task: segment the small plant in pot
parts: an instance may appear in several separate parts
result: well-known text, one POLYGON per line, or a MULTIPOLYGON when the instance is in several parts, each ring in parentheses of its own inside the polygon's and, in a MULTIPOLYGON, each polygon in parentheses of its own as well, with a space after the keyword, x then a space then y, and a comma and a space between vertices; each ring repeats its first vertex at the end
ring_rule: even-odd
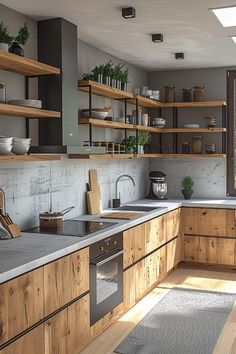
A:
POLYGON ((185 177, 184 177, 181 183, 182 185, 182 193, 184 197, 184 199, 191 199, 193 193, 193 189, 192 189, 194 185, 194 183, 191 177, 187 176, 185 177))
POLYGON ((125 138, 121 143, 121 145, 127 146, 126 147, 126 153, 130 153, 130 154, 134 153, 134 152, 136 148, 136 137, 134 136, 129 136, 126 140, 125 142, 125 138))
POLYGON ((0 22, 0 50, 2 50, 8 52, 8 48, 10 44, 14 38, 15 37, 10 36, 7 26, 2 22, 0 22))
POLYGON ((145 146, 148 142, 150 137, 150 134, 147 132, 140 132, 138 135, 138 154, 144 154, 144 144, 145 146))
POLYGON ((17 35, 12 42, 11 46, 9 48, 9 52, 20 56, 24 56, 24 50, 22 46, 26 44, 29 38, 30 33, 26 22, 20 29, 17 35))

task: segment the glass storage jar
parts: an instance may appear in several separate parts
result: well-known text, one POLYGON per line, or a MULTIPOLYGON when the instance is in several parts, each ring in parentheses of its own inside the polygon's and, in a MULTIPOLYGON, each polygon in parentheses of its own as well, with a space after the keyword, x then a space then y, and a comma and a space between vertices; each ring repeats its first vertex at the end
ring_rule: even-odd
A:
POLYGON ((203 145, 202 136, 192 136, 192 153, 195 154, 200 154, 202 153, 203 145))
POLYGON ((182 154, 190 154, 190 142, 188 141, 183 141, 182 144, 182 154))
POLYGON ((183 102, 192 102, 192 89, 190 88, 184 88, 186 89, 182 89, 182 98, 183 102))
POLYGON ((205 95, 204 88, 205 90, 204 86, 194 86, 194 90, 193 95, 194 102, 201 102, 205 100, 205 95))
POLYGON ((175 86, 165 86, 165 102, 167 103, 171 103, 175 102, 175 86))
POLYGON ((6 84, 4 82, 0 82, 0 102, 5 103, 6 101, 6 84))

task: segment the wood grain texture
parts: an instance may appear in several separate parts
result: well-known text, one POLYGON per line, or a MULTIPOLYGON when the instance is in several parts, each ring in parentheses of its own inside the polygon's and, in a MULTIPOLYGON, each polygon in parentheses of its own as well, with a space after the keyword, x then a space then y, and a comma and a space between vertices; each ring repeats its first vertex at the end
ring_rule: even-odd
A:
POLYGON ((118 219, 131 220, 139 217, 143 215, 142 213, 136 212, 111 212, 103 214, 99 217, 102 219, 118 219))
POLYGON ((74 354, 79 353, 88 342, 90 338, 89 313, 89 295, 86 295, 68 307, 64 310, 55 315, 44 324, 45 328, 45 354, 62 354, 69 353, 74 354))
POLYGON ((199 208, 183 208, 184 218, 184 233, 186 234, 205 235, 209 235, 221 237, 236 237, 235 212, 234 210, 221 209, 199 208))
POLYGON ((47 315, 89 290, 89 252, 88 247, 79 251, 62 258, 49 264, 44 266, 44 280, 45 302, 45 315, 47 315))
POLYGON ((12 72, 13 72, 27 76, 36 76, 54 74, 59 75, 60 73, 60 69, 31 59, 24 57, 19 56, 14 54, 3 51, 0 50, 0 69, 5 70, 12 72))
POLYGON ((167 273, 182 261, 182 249, 181 238, 179 235, 176 239, 167 244, 167 273))
POLYGON ((159 217, 151 220, 145 223, 145 236, 146 248, 145 253, 147 254, 151 252, 157 248, 162 244, 165 243, 165 236, 164 238, 163 222, 164 218, 165 217, 161 216, 159 217))
POLYGON ((44 307, 43 284, 43 269, 40 268, 0 285, 0 345, 23 331, 43 318, 44 318, 44 307))
POLYGON ((48 118, 59 119, 61 116, 60 112, 35 108, 30 107, 26 107, 8 104, 6 103, 0 103, 0 115, 17 116, 15 117, 29 118, 33 119, 33 118, 37 119, 42 118, 48 118))
POLYGON ((188 236, 184 235, 184 261, 190 261, 211 264, 228 265, 232 266, 236 265, 236 240, 232 239, 198 236, 188 236))
POLYGON ((132 228, 124 231, 123 234, 123 244, 124 250, 123 263, 123 267, 125 268, 137 261, 144 256, 146 252, 145 239, 145 234, 146 228, 145 223, 143 223, 132 228))
POLYGON ((93 215, 100 214, 101 212, 100 198, 98 192, 94 191, 89 191, 87 192, 86 193, 87 206, 88 212, 89 215, 93 215))
POLYGON ((62 157, 58 154, 59 155, 52 155, 44 154, 40 155, 36 154, 32 154, 28 155, 13 155, 5 156, 7 155, 1 156, 0 157, 0 163, 2 162, 6 163, 7 162, 13 163, 22 162, 46 161, 44 162, 49 161, 60 160, 61 158, 62 157))
POLYGON ((79 118, 79 124, 86 125, 90 124, 93 126, 106 128, 117 129, 128 129, 133 130, 136 128, 131 124, 127 124, 114 121, 103 120, 99 119, 91 118, 79 118))
POLYGON ((166 154, 162 153, 164 154, 137 154, 133 156, 136 158, 226 158, 226 154, 170 154, 166 154))
POLYGON ((177 133, 196 133, 194 134, 203 133, 220 133, 228 131, 226 130, 228 129, 219 127, 215 128, 158 128, 151 126, 153 127, 148 126, 134 125, 134 128, 140 131, 146 131, 154 133, 170 133, 168 134, 177 133))
POLYGON ((87 91, 89 91, 88 85, 91 85, 92 90, 92 94, 99 96, 110 98, 112 99, 129 98, 133 97, 133 94, 128 92, 107 86, 94 81, 88 80, 79 80, 78 83, 78 87, 79 91, 89 92, 87 91))
POLYGON ((8 346, 1 350, 0 349, 0 354, 46 354, 45 351, 44 330, 44 326, 40 325, 25 335, 21 337, 8 346))
POLYGON ((134 154, 82 154, 70 154, 68 155, 69 159, 88 159, 92 160, 103 159, 130 159, 134 157, 134 154))
POLYGON ((158 250, 150 255, 145 259, 146 265, 146 289, 148 290, 154 286, 157 282, 159 278, 160 272, 160 257, 161 253, 160 250, 158 250))
POLYGON ((181 210, 180 208, 170 212, 163 215, 163 228, 164 238, 165 242, 167 242, 178 235, 180 231, 180 222, 181 210))

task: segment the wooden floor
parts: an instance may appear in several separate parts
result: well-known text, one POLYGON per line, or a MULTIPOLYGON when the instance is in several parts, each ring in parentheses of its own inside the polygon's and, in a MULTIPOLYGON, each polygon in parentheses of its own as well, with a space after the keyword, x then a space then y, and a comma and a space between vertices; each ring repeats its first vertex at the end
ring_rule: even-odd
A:
MULTIPOLYGON (((179 268, 175 270, 149 294, 127 313, 111 326, 85 349, 82 353, 87 354, 95 353, 98 354, 112 354, 116 348, 136 325, 173 287, 177 286, 183 288, 187 288, 236 293, 236 273, 230 272, 224 272, 204 270, 184 268, 179 268)), ((236 354, 236 303, 235 303, 232 311, 227 320, 219 338, 214 351, 213 354, 236 354)))

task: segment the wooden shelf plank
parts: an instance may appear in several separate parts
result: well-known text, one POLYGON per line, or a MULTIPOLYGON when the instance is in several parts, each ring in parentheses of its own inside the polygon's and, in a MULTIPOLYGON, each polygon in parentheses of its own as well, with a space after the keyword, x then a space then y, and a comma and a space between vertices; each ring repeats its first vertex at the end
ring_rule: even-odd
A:
POLYGON ((13 105, 2 103, 0 103, 0 115, 4 115, 15 116, 26 118, 60 118, 61 115, 60 112, 47 110, 40 109, 28 107, 13 105))
POLYGON ((225 158, 226 156, 226 154, 137 154, 139 155, 134 155, 134 157, 141 158, 225 158))
POLYGON ((27 76, 37 76, 54 74, 59 75, 60 73, 60 69, 31 59, 23 57, 10 53, 3 51, 0 50, 0 69, 9 71, 13 72, 27 76))
POLYGON ((145 108, 161 108, 163 104, 159 101, 148 98, 141 96, 136 96, 129 100, 128 99, 128 103, 132 104, 136 104, 136 100, 138 100, 138 105, 145 108))
POLYGON ((88 85, 92 85, 92 94, 113 99, 132 98, 134 94, 125 91, 109 87, 109 86, 98 83, 94 81, 86 80, 79 80, 78 83, 78 88, 80 91, 89 92, 89 88, 88 85))
POLYGON ((128 129, 133 130, 135 129, 133 125, 129 124, 122 123, 113 121, 103 120, 92 118, 79 118, 79 124, 87 125, 90 124, 93 126, 106 128, 123 129, 128 129))
POLYGON ((0 155, 0 162, 23 162, 42 161, 47 161, 60 160, 62 156, 58 155, 54 155, 40 154, 42 155, 35 154, 31 154, 29 155, 0 155))
POLYGON ((97 155, 93 154, 88 155, 70 154, 69 157, 69 159, 88 159, 92 160, 99 159, 130 159, 134 157, 134 155, 132 154, 101 154, 97 155))
POLYGON ((175 108, 173 107, 180 108, 188 108, 207 107, 220 107, 225 106, 228 104, 224 101, 204 101, 202 102, 184 102, 166 103, 162 103, 161 106, 163 108, 175 108))
POLYGON ((134 128, 140 131, 146 131, 154 133, 220 133, 225 132, 228 130, 225 128, 218 127, 214 128, 165 128, 147 127, 139 125, 135 125, 134 128))

